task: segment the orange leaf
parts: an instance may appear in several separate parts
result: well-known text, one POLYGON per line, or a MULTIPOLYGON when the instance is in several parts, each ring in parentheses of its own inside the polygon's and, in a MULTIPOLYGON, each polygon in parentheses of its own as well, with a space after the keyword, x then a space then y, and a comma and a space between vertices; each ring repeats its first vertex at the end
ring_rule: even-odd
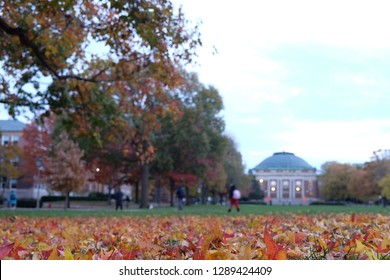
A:
POLYGON ((268 230, 267 226, 265 226, 264 233, 264 240, 269 256, 270 254, 271 259, 275 259, 274 258, 278 252, 277 244, 275 243, 270 234, 268 230))
POLYGON ((285 249, 281 249, 283 250, 278 251, 275 257, 276 260, 287 260, 287 253, 285 249))
POLYGON ((58 260, 58 254, 57 249, 56 247, 52 249, 51 253, 48 258, 48 260, 58 260))

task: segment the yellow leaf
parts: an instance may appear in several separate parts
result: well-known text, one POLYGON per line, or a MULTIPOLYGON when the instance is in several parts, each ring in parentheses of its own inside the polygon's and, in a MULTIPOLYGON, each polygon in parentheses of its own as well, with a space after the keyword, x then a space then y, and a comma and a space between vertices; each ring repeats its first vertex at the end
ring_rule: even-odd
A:
POLYGON ((39 251, 48 251, 52 249, 52 246, 50 246, 47 244, 43 242, 39 242, 37 245, 39 251))
POLYGON ((371 250, 367 248, 367 249, 366 253, 370 261, 371 260, 376 260, 379 258, 373 254, 372 250, 371 250))
POLYGON ((355 252, 358 253, 359 253, 366 250, 366 247, 360 242, 362 241, 356 240, 356 248, 355 252))
POLYGON ((324 248, 324 250, 327 249, 327 245, 324 240, 320 237, 318 239, 319 243, 323 250, 324 248))
POLYGON ((74 257, 72 253, 71 253, 66 247, 64 251, 65 259, 66 260, 74 260, 74 257))
POLYGON ((382 248, 385 248, 390 247, 390 238, 387 236, 385 236, 383 240, 381 246, 382 244, 382 248))
POLYGON ((287 251, 287 256, 290 258, 299 258, 303 257, 304 254, 303 253, 299 248, 294 248, 296 249, 292 250, 291 249, 287 251))
POLYGON ((53 248, 51 253, 49 257, 48 256, 48 260, 58 260, 58 256, 57 249, 56 247, 54 248, 53 248))
POLYGON ((227 260, 231 259, 231 254, 225 250, 209 250, 207 253, 206 260, 227 260))

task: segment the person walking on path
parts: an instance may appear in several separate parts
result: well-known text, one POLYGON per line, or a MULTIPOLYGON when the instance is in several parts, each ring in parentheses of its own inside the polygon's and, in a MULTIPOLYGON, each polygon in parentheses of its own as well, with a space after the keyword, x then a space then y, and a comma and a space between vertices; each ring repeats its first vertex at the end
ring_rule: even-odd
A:
POLYGON ((241 194, 239 190, 238 190, 234 184, 232 184, 229 191, 229 195, 230 205, 228 211, 229 212, 231 212, 233 206, 235 206, 235 207, 238 213, 240 211, 239 200, 241 198, 241 194))
POLYGON ((8 201, 9 207, 12 207, 10 208, 15 209, 17 205, 17 198, 16 193, 12 190, 9 194, 8 201))
POLYGON ((120 187, 116 193, 115 192, 115 196, 116 208, 114 209, 119 210, 117 209, 123 210, 123 202, 122 204, 123 198, 123 192, 122 194, 120 187))
POLYGON ((184 187, 180 185, 177 190, 176 193, 176 195, 178 203, 178 210, 183 210, 183 201, 185 197, 185 194, 184 187))

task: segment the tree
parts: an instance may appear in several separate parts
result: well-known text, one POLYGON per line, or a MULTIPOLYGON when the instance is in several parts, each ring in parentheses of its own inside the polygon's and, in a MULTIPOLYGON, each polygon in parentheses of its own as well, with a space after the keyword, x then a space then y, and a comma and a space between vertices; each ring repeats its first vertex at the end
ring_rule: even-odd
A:
POLYGON ((224 162, 224 167, 228 177, 227 182, 230 184, 234 184, 241 189, 246 189, 250 188, 251 182, 251 178, 247 175, 245 175, 245 170, 242 160, 242 156, 237 147, 237 145, 232 137, 227 137, 227 149, 226 149, 223 162, 224 162))
MULTIPOLYGON (((114 123, 122 124, 125 131, 129 131, 129 136, 135 139, 131 142, 139 153, 137 159, 144 177, 148 175, 149 164, 154 152, 150 137, 159 129, 161 116, 178 108, 165 92, 177 88, 183 80, 181 73, 178 69, 184 64, 191 62, 197 46, 201 44, 196 26, 190 27, 181 10, 176 10, 170 0, 161 0, 119 1, 115 0, 95 1, 66 0, 64 1, 9 1, 0 3, 0 63, 2 67, 0 89, 0 102, 6 105, 10 115, 14 116, 19 113, 26 107, 33 112, 49 114, 51 112, 65 116, 64 120, 73 128, 72 138, 76 139, 89 137, 98 145, 102 144, 101 133, 102 128, 97 120, 100 116, 105 103, 110 104, 120 113, 113 118, 114 123)), ((144 183, 142 194, 147 194, 148 184, 144 183)), ((144 195, 141 205, 145 205, 144 195)))
POLYGON ((43 161, 50 149, 52 145, 52 140, 56 118, 55 114, 51 114, 49 117, 43 118, 39 121, 34 121, 26 125, 23 131, 23 137, 24 141, 23 150, 23 157, 21 163, 21 168, 22 172, 26 175, 26 179, 32 183, 33 179, 31 177, 38 174, 38 170, 37 161, 43 161))
POLYGON ((207 171, 205 175, 204 184, 202 190, 203 190, 202 197, 202 202, 204 203, 206 199, 205 198, 206 195, 211 194, 212 202, 215 205, 218 201, 222 201, 223 193, 224 195, 227 179, 227 175, 223 166, 222 162, 215 162, 212 166, 208 167, 207 171))
POLYGON ((258 180, 256 180, 255 176, 251 175, 251 188, 248 197, 249 199, 260 200, 264 198, 265 197, 265 193, 264 192, 261 188, 260 183, 258 180))
POLYGON ((352 175, 356 170, 352 165, 348 164, 343 164, 332 162, 323 165, 322 169, 324 170, 324 173, 320 176, 321 186, 320 192, 321 196, 328 200, 344 200, 350 198, 350 194, 348 190, 348 186, 352 175))
POLYGON ((52 151, 49 156, 46 157, 44 161, 44 181, 54 190, 62 192, 65 196, 65 209, 70 206, 69 196, 71 192, 80 192, 84 189, 90 176, 85 163, 82 159, 83 153, 77 145, 77 144, 70 140, 66 133, 62 133, 59 138, 57 143, 53 147, 52 151))
POLYGON ((367 169, 370 170, 373 175, 373 178, 375 186, 375 191, 374 193, 376 197, 380 195, 387 199, 390 199, 390 183, 389 185, 390 179, 390 160, 387 153, 384 151, 379 154, 374 152, 375 160, 367 164, 367 169))
POLYGON ((381 189, 381 195, 387 199, 390 199, 390 174, 388 174, 379 181, 379 185, 381 189))
POLYGON ((181 10, 176 11, 170 0, 134 1, 82 1, 67 0, 63 1, 5 1, 0 4, 0 63, 3 67, 0 102, 8 106, 10 115, 14 116, 21 106, 25 106, 34 111, 38 110, 53 111, 61 110, 66 105, 72 108, 71 100, 77 100, 86 105, 90 100, 88 94, 91 85, 96 84, 115 85, 110 89, 118 88, 116 82, 133 80, 139 74, 158 81, 159 85, 173 86, 177 83, 175 65, 180 62, 190 62, 196 47, 200 42, 197 28, 188 28, 189 23, 185 19, 181 10), (46 76, 45 81, 51 81, 51 90, 45 92, 41 83, 46 76), (99 49, 98 53, 92 50, 99 49), (14 85, 14 80, 19 81, 14 85))
MULTIPOLYGON (((152 173, 167 178, 170 183, 171 204, 173 201, 173 191, 178 184, 184 184, 188 187, 197 188, 201 182, 204 198, 210 190, 216 191, 221 181, 225 179, 224 171, 221 167, 222 157, 225 147, 225 139, 222 134, 224 129, 224 123, 219 114, 223 107, 222 99, 218 92, 215 88, 202 85, 195 74, 191 73, 189 74, 183 74, 186 78, 186 83, 175 92, 169 92, 173 100, 179 104, 179 111, 167 114, 162 118, 162 122, 161 132, 155 135, 153 144, 156 148, 156 159, 153 163, 152 168, 152 173)), ((187 194, 190 193, 187 189, 187 194)))
POLYGON ((375 200, 378 196, 377 185, 374 179, 374 174, 369 170, 356 170, 351 176, 350 180, 348 184, 348 190, 351 196, 356 199, 360 201, 367 202, 371 200, 375 200))

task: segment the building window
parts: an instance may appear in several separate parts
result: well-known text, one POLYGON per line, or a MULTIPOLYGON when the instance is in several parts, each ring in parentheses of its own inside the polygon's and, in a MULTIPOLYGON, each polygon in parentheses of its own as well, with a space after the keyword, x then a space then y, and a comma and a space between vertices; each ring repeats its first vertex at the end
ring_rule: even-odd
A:
POLYGON ((2 138, 2 144, 5 145, 9 144, 10 140, 10 136, 8 135, 3 135, 2 138))
POLYGON ((12 135, 12 140, 14 144, 18 144, 19 142, 19 136, 18 135, 14 135, 13 137, 12 135))
POLYGON ((282 198, 284 199, 288 199, 290 196, 290 182, 287 180, 283 180, 282 198))
POLYGON ((305 182, 305 196, 308 197, 314 197, 314 191, 313 180, 309 180, 305 182))
POLYGON ((259 182, 260 188, 262 191, 266 191, 268 186, 267 180, 261 179, 259 179, 259 182))
POLYGON ((17 180, 16 179, 12 179, 10 180, 11 186, 11 188, 15 189, 17 184, 17 180))

